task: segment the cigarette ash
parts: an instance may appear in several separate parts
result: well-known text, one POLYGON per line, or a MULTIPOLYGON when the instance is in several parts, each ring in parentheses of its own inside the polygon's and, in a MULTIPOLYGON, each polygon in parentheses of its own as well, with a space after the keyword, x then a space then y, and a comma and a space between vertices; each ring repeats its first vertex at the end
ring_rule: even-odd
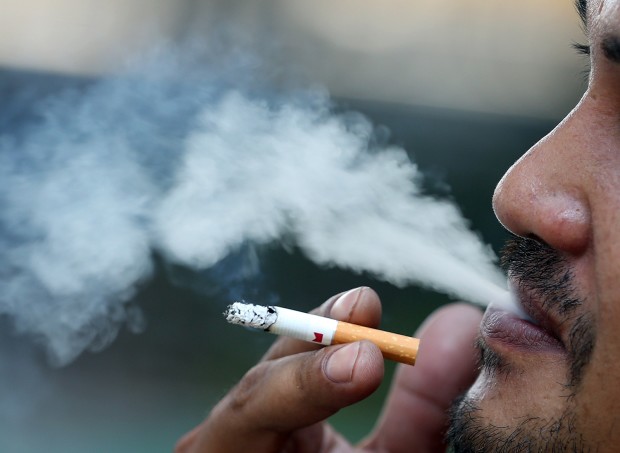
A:
POLYGON ((263 306, 238 302, 234 302, 233 304, 229 305, 223 314, 227 322, 234 324, 260 329, 267 330, 276 322, 278 316, 275 307, 271 306, 263 306))

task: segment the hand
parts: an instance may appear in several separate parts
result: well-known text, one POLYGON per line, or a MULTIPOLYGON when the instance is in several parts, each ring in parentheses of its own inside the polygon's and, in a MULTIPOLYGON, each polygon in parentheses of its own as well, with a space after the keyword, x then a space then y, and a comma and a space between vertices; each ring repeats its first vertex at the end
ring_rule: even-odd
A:
MULTIPOLYGON (((478 310, 465 304, 454 304, 438 310, 427 319, 415 335, 422 339, 415 367, 400 364, 395 374, 393 385, 382 415, 373 432, 355 448, 323 420, 339 410, 368 396, 378 387, 383 377, 383 360, 378 347, 367 341, 318 349, 316 345, 284 337, 278 339, 263 358, 217 405, 203 423, 184 436, 177 444, 176 453, 258 453, 293 452, 298 453, 375 452, 435 452, 444 450, 443 437, 446 427, 448 409, 453 399, 468 388, 476 377, 476 361, 473 345, 482 314, 478 310)), ((377 294, 369 288, 359 288, 331 298, 314 312, 320 315, 371 327, 378 327, 381 315, 381 306, 377 294)))

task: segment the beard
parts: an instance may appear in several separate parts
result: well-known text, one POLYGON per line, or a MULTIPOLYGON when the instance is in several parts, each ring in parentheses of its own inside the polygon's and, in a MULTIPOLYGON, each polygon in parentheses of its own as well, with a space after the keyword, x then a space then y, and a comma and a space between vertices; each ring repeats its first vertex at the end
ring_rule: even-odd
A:
MULTIPOLYGON (((569 267, 558 252, 540 241, 526 238, 515 237, 507 242, 502 257, 502 265, 517 284, 525 285, 539 297, 546 309, 555 309, 569 320, 572 325, 567 346, 569 365, 564 387, 569 391, 562 410, 552 418, 544 418, 535 413, 515 419, 515 423, 509 426, 494 424, 484 413, 474 396, 466 394, 455 401, 450 414, 450 427, 445 438, 454 453, 563 452, 585 452, 590 450, 580 433, 576 431, 576 414, 574 401, 595 345, 595 324, 590 314, 577 315, 578 307, 583 306, 583 300, 575 296, 576 292, 571 283, 573 279, 569 267)), ((480 353, 479 363, 481 372, 489 376, 506 381, 514 370, 509 360, 489 348, 480 337, 476 345, 480 353)))
POLYGON ((577 453, 590 451, 579 432, 575 432, 575 413, 573 405, 568 405, 563 413, 551 420, 533 416, 523 419, 515 426, 496 426, 484 419, 478 406, 465 395, 456 401, 451 412, 451 425, 446 437, 453 453, 495 453, 570 452, 577 453))

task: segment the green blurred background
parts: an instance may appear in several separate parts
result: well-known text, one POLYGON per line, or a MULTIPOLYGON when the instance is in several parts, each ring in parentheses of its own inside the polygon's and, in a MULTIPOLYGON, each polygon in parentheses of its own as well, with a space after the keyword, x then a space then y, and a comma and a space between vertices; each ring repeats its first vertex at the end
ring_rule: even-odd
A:
MULTIPOLYGON (((329 88, 340 109, 360 111, 391 134, 389 142, 404 147, 425 174, 426 190, 453 199, 483 239, 498 252, 506 235, 493 216, 490 202, 495 184, 513 162, 557 123, 579 97, 583 87, 581 72, 584 62, 571 54, 570 43, 581 38, 577 19, 569 2, 522 2, 500 6, 481 2, 368 2, 364 7, 350 2, 246 2, 206 1, 110 2, 104 8, 66 0, 49 9, 45 2, 1 1, 7 12, 0 20, 0 27, 7 38, 0 45, 0 100, 14 102, 20 92, 50 94, 94 79, 116 68, 131 53, 140 52, 162 36, 174 39, 192 33, 209 37, 213 26, 242 30, 240 42, 258 41, 261 54, 267 48, 301 80, 329 88)), ((445 296, 417 288, 398 288, 364 275, 314 265, 296 249, 275 244, 259 247, 249 244, 219 266, 217 272, 196 272, 157 261, 156 274, 135 297, 147 320, 144 332, 136 335, 123 330, 116 341, 101 353, 86 353, 65 368, 50 368, 35 341, 12 333, 11 320, 0 316, 0 383, 2 387, 0 419, 0 452, 169 452, 179 436, 199 422, 218 399, 260 358, 274 338, 225 324, 221 314, 231 297, 230 284, 256 302, 274 301, 291 308, 309 310, 337 292, 365 284, 377 290, 384 303, 383 329, 410 334, 433 309, 449 301, 445 296), (256 272, 246 281, 227 282, 226 269, 252 265, 256 272)), ((381 389, 366 401, 333 417, 333 423, 352 440, 359 439, 373 426, 389 383, 389 375, 381 389)), ((4 135, 21 120, 0 107, 4 135)))

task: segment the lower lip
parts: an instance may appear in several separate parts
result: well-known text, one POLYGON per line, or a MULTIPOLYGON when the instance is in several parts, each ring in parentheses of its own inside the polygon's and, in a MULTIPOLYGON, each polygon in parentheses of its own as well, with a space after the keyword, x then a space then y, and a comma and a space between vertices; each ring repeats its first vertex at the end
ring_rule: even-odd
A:
POLYGON ((481 333, 485 341, 489 344, 493 343, 530 352, 547 352, 564 353, 564 347, 560 341, 538 326, 529 321, 522 319, 511 313, 490 308, 486 312, 481 325, 481 333))

